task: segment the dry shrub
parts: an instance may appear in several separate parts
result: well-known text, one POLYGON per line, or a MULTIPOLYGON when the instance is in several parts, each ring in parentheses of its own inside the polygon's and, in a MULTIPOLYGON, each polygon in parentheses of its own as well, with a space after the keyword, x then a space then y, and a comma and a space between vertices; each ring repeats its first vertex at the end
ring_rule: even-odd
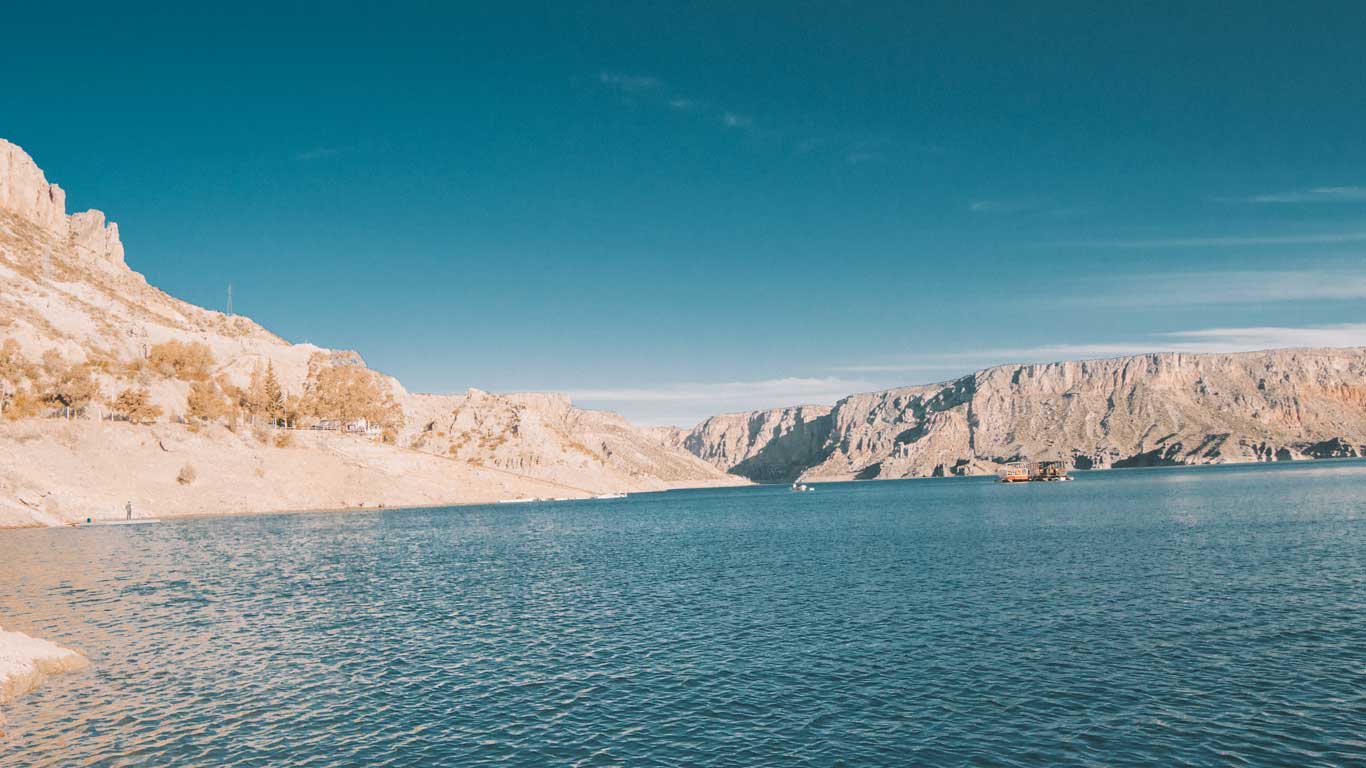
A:
POLYGON ((152 347, 149 354, 149 365, 166 376, 187 381, 201 381, 207 379, 214 364, 212 353, 208 346, 199 342, 186 343, 173 340, 152 347))
POLYGON ((162 407, 149 403, 150 394, 146 388, 138 389, 129 388, 124 390, 118 395, 113 406, 114 411, 123 415, 132 423, 144 423, 155 422, 162 414, 162 407))
POLYGON ((66 365, 54 349, 44 354, 44 366, 47 376, 41 390, 43 400, 51 405, 75 409, 83 408, 99 396, 99 386, 89 365, 81 363, 66 365))
POLYGON ((12 391, 24 383, 31 382, 36 376, 37 372, 35 367, 25 359, 17 342, 11 338, 7 338, 0 346, 0 386, 12 391))
POLYGON ((197 477, 197 472, 191 464, 186 463, 180 470, 176 477, 177 482, 182 485, 188 485, 194 482, 197 477))
POLYGON ((16 420, 36 417, 40 413, 43 402, 42 398, 28 390, 18 390, 10 399, 8 404, 4 410, 4 416, 10 420, 16 420))
POLYGON ((263 426, 257 425, 252 426, 252 436, 260 443, 265 444, 269 444, 271 440, 271 430, 263 426))
POLYGON ((287 430, 277 432, 274 439, 274 444, 276 448, 286 448, 294 446, 294 436, 292 432, 287 430))
POLYGON ((230 413, 231 403, 214 382, 207 380, 195 381, 191 386, 187 398, 186 413, 189 417, 206 421, 214 421, 225 417, 230 413))

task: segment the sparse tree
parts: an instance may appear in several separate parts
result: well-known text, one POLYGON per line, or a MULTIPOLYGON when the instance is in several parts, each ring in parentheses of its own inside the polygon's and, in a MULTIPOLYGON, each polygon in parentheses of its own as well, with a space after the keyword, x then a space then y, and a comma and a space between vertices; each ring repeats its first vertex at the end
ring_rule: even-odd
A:
POLYGON ((318 369, 308 383, 305 405, 307 412, 319 418, 335 418, 347 423, 362 419, 396 434, 403 422, 401 407, 394 400, 391 392, 383 383, 379 375, 367 369, 351 366, 326 366, 318 369))
POLYGON ((258 415, 263 414, 266 408, 266 396, 264 371, 258 362, 254 368, 247 387, 239 392, 239 405, 247 414, 253 423, 258 415))
POLYGON ((49 378, 43 389, 43 398, 46 402, 75 411, 82 409, 99 396, 99 386, 87 364, 74 364, 53 370, 48 365, 49 359, 45 354, 43 366, 50 371, 49 378))
POLYGON ((226 417, 230 410, 230 403, 212 380, 205 380, 192 382, 187 399, 186 410, 186 416, 204 421, 213 421, 226 417))
POLYGON ((277 377, 273 368, 273 362, 268 362, 263 384, 263 401, 264 413, 269 416, 273 424, 277 426, 284 415, 285 399, 277 377))
POLYGON ((207 345, 199 342, 183 342, 172 340, 152 347, 149 353, 149 365, 165 376, 186 381, 198 381, 208 379, 214 364, 212 352, 207 345))
POLYGON ((145 388, 129 388, 122 391, 115 400, 113 407, 116 412, 124 415, 131 423, 146 423, 155 422, 162 414, 161 407, 150 403, 150 392, 145 388))
POLYGON ((14 393, 4 414, 5 418, 13 420, 36 417, 40 412, 44 401, 30 389, 21 389, 14 393))
POLYGON ((296 426, 300 418, 309 414, 310 412, 305 398, 295 394, 291 394, 285 397, 281 407, 283 423, 287 426, 296 426))
POLYGON ((6 412, 21 388, 31 383, 35 373, 33 366, 23 357, 18 343, 10 337, 0 344, 0 413, 6 412))

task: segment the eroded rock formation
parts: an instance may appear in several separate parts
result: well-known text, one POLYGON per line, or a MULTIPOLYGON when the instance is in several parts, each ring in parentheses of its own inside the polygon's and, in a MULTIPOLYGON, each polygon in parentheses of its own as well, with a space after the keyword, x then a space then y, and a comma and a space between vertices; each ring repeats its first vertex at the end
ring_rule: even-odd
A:
POLYGON ((657 428, 653 434, 667 445, 681 448, 719 468, 758 482, 784 482, 794 480, 823 454, 825 442, 831 431, 831 406, 798 406, 747 413, 725 414, 709 418, 693 429, 657 428))
POLYGON ((1159 353, 1111 359, 994 367, 949 382, 852 395, 836 403, 827 420, 811 420, 809 433, 796 443, 785 439, 783 430, 751 430, 779 410, 715 417, 679 435, 661 434, 661 439, 683 447, 723 469, 755 479, 865 479, 980 474, 993 472, 1005 463, 1026 459, 1061 459, 1078 469, 1283 460, 1356 456, 1366 453, 1366 348, 1296 349, 1226 354, 1159 353), (790 472, 768 474, 745 463, 777 445, 790 472))

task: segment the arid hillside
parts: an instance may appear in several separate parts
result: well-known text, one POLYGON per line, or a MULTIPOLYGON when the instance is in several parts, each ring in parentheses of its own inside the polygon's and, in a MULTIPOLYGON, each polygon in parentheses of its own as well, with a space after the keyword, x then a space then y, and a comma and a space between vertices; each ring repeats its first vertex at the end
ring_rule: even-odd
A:
POLYGON ((359 353, 288 342, 246 318, 208 310, 181 301, 155 288, 127 265, 117 226, 97 210, 67 215, 64 194, 19 147, 0 139, 0 458, 0 526, 51 523, 108 515, 133 498, 150 515, 388 503, 450 503, 498 498, 575 496, 742 482, 684 451, 665 446, 613 414, 580 410, 560 395, 413 395, 395 379, 367 368, 359 353), (168 438, 197 470, 197 478, 184 483, 165 471, 168 438), (141 451, 155 433, 162 447, 143 462, 141 451), (121 475, 116 482, 88 471, 96 466, 121 475), (222 483, 223 493, 208 493, 209 483, 222 483), (235 503, 229 489, 245 489, 235 503), (290 476, 270 471, 291 466, 290 476))
POLYGON ((851 395, 826 413, 809 407, 713 417, 689 431, 655 431, 656 439, 685 449, 725 470, 760 481, 896 478, 993 473, 1005 464, 1022 460, 1059 459, 1078 469, 1265 461, 1359 456, 1366 452, 1366 348, 1294 349, 1225 354, 1151 354, 1111 359, 994 367, 948 382, 851 395))

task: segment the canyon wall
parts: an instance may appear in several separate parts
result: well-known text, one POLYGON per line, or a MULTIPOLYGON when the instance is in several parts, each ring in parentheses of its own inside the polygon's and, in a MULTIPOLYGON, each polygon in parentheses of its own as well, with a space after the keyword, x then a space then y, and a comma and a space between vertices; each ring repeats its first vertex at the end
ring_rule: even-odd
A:
POLYGON ((791 409, 714 417, 688 431, 656 432, 656 438, 682 447, 725 470, 757 480, 898 478, 992 473, 1005 464, 1022 460, 1060 459, 1077 469, 1263 461, 1358 456, 1366 452, 1366 348, 1293 349, 1223 354, 1157 353, 1111 359, 994 367, 947 382, 852 395, 838 402, 825 418, 810 420, 799 441, 790 440, 783 429, 754 428, 791 409), (777 451, 787 471, 773 473, 768 465, 746 464, 767 451, 777 451))

